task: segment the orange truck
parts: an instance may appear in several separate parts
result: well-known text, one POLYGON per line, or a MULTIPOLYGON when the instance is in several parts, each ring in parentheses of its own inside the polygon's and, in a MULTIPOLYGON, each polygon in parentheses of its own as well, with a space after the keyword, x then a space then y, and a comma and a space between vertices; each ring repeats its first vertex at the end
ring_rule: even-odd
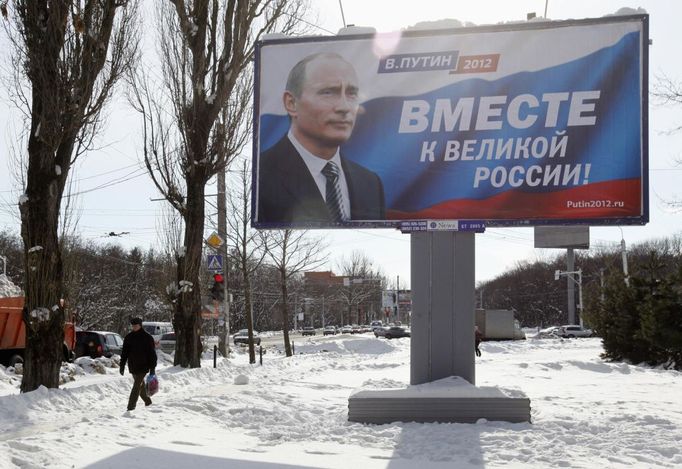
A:
MULTIPOLYGON (((26 340, 26 336, 25 325, 22 319, 22 309, 24 305, 24 297, 0 297, 0 363, 7 366, 13 366, 17 363, 23 362, 23 356, 26 340)), ((66 362, 72 357, 75 344, 75 329, 73 321, 69 320, 68 315, 64 328, 64 341, 62 349, 63 358, 66 362)))

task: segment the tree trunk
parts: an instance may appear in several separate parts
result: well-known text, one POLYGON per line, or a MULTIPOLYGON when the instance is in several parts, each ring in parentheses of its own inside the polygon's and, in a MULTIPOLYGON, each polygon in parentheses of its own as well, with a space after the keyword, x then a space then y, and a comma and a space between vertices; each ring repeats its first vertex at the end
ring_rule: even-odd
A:
POLYGON ((285 353, 287 357, 292 357, 292 351, 289 337, 288 318, 288 307, 287 296, 288 298, 286 272, 280 269, 280 276, 282 296, 282 324, 284 341, 285 349, 285 353))
POLYGON ((65 316, 59 302, 62 274, 62 266, 56 231, 57 222, 51 223, 44 215, 48 212, 47 203, 40 208, 39 197, 27 213, 22 213, 22 236, 24 240, 25 265, 29 267, 25 274, 25 290, 26 294, 23 315, 26 332, 26 344, 24 352, 24 368, 20 392, 28 392, 36 389, 42 385, 51 388, 57 388, 59 384, 59 371, 62 364, 65 316))
POLYGON ((24 353, 24 368, 21 388, 22 392, 32 391, 43 385, 49 388, 57 388, 59 384, 59 371, 63 357, 62 348, 64 337, 64 314, 59 301, 62 282, 62 266, 56 231, 56 221, 53 225, 44 215, 48 211, 45 206, 39 207, 40 202, 36 202, 33 207, 28 208, 27 213, 22 213, 22 235, 24 242, 25 265, 29 267, 25 274, 25 289, 26 293, 23 318, 26 328, 26 345, 24 353))
MULTIPOLYGON (((63 186, 56 171, 54 154, 44 142, 36 137, 36 130, 32 130, 28 146, 29 162, 27 174, 26 199, 20 200, 21 231, 24 247, 25 283, 25 301, 23 318, 26 328, 26 345, 24 353, 24 369, 21 387, 22 392, 32 391, 43 385, 49 388, 57 388, 59 384, 59 370, 61 366, 65 316, 59 301, 62 295, 63 268, 57 230, 63 186)), ((41 104, 34 98, 33 113, 40 112, 41 104)), ((33 116, 34 128, 39 119, 33 116)))
POLYGON ((199 279, 199 271, 201 266, 204 224, 204 184, 196 180, 188 181, 188 205, 184 215, 185 225, 184 247, 185 251, 183 256, 178 261, 178 283, 180 291, 173 321, 176 334, 176 352, 174 364, 184 367, 196 368, 200 367, 201 347, 200 339, 201 329, 201 287, 199 279))

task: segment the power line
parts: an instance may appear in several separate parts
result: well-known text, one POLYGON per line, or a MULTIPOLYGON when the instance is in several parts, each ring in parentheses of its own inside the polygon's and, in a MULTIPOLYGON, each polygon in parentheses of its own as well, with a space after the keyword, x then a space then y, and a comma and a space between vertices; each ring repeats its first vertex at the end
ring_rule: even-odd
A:
MULTIPOLYGON (((323 27, 297 16, 292 14, 285 11, 282 11, 283 14, 315 28, 328 33, 332 35, 336 35, 337 34, 323 27)), ((274 7, 269 6, 267 7, 274 10, 274 7)))
MULTIPOLYGON (((131 168, 132 167, 139 167, 139 163, 135 163, 130 165, 111 170, 89 176, 84 177, 75 179, 71 182, 78 182, 86 180, 92 179, 113 173, 131 168)), ((0 193, 7 193, 18 192, 15 190, 10 189, 8 190, 1 190, 0 193)))
POLYGON ((142 168, 131 172, 119 178, 113 180, 109 182, 101 184, 92 188, 65 195, 64 198, 68 198, 92 192, 130 181, 131 180, 138 178, 146 174, 146 170, 142 168))

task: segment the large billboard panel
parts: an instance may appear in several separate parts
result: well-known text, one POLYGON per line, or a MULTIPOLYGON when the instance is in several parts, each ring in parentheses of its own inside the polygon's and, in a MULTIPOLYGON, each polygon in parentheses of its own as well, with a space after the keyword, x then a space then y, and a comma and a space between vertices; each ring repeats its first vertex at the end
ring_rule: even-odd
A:
POLYGON ((257 48, 253 170, 253 225, 259 228, 397 226, 401 220, 483 220, 489 226, 645 224, 648 220, 647 121, 648 15, 637 15, 597 19, 355 36, 314 37, 265 41, 257 48))

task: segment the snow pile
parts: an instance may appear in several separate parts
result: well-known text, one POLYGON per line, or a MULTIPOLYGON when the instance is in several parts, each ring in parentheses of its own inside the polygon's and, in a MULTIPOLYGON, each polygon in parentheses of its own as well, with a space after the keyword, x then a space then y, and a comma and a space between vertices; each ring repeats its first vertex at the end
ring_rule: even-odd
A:
POLYGON ((70 373, 71 374, 90 374, 94 373, 106 375, 107 369, 113 369, 118 370, 120 363, 120 355, 114 355, 110 358, 103 357, 93 358, 85 356, 76 359, 73 364, 65 364, 67 365, 71 365, 68 369, 83 370, 70 373))
POLYGON ((429 21, 423 21, 419 22, 412 26, 405 29, 409 31, 420 30, 450 29, 454 29, 466 27, 473 27, 477 25, 467 21, 463 22, 457 19, 448 18, 444 19, 429 21))
POLYGON ((15 368, 11 367, 7 367, 7 368, 0 364, 0 396, 16 392, 21 384, 21 375, 16 373, 15 368))
POLYGON ((401 386, 397 386, 393 385, 379 388, 372 386, 372 388, 362 388, 352 393, 352 396, 358 398, 374 398, 378 397, 389 398, 417 398, 421 397, 436 398, 506 398, 510 397, 517 398, 523 398, 527 397, 523 392, 516 390, 510 390, 489 386, 474 386, 467 381, 460 377, 453 376, 427 383, 417 385, 401 386))
POLYGON ((244 385, 249 384, 249 380, 248 376, 244 375, 245 374, 240 374, 234 378, 234 384, 237 385, 244 385))
POLYGON ((643 14, 647 13, 646 9, 641 7, 635 8, 623 7, 618 9, 615 13, 607 15, 603 15, 606 17, 615 16, 626 16, 643 14))
POLYGON ((17 286, 4 274, 0 274, 0 297, 14 297, 23 296, 22 290, 17 286))
POLYGON ((310 338, 302 343, 299 342, 295 344, 295 350, 296 354, 306 354, 328 352, 333 352, 341 354, 353 354, 358 353, 374 355, 389 353, 395 351, 395 346, 389 341, 383 340, 379 341, 374 338, 362 337, 349 338, 330 341, 323 338, 319 339, 310 338))

